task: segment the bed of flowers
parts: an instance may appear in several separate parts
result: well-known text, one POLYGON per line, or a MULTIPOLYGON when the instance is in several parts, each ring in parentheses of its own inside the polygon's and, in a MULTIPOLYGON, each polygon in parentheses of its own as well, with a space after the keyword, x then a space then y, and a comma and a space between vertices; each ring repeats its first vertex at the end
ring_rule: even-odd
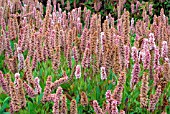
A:
POLYGON ((134 0, 88 0, 84 1, 78 0, 48 0, 46 5, 43 1, 33 0, 0 0, 0 114, 96 114, 170 114, 170 28, 167 10, 169 2, 164 0, 160 6, 152 2, 145 2, 134 0))

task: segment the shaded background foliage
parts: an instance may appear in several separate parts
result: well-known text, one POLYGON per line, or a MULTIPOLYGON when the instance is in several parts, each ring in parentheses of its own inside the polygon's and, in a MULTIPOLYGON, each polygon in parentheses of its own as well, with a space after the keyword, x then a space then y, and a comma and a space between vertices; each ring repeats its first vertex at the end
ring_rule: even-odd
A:
MULTIPOLYGON (((104 17, 110 13, 115 19, 116 21, 117 17, 117 5, 119 1, 120 0, 69 0, 70 2, 71 9, 73 9, 74 8, 73 3, 74 5, 74 1, 76 1, 76 7, 81 7, 81 9, 85 9, 83 8, 86 7, 92 11, 92 12, 99 13, 102 15, 102 21, 104 21, 106 17, 104 17), (99 1, 101 2, 101 6, 99 10, 100 11, 95 11, 94 8, 94 4, 95 2, 99 2, 99 1)), ((139 0, 140 3, 145 2, 145 3, 148 2, 149 4, 153 4, 153 14, 157 15, 161 14, 160 13, 161 8, 164 8, 164 12, 166 16, 170 17, 170 1, 168 0, 139 0)), ((131 3, 135 2, 137 0, 126 0, 126 3, 124 4, 124 8, 130 12, 131 10, 131 3)), ((142 17, 142 15, 140 15, 131 14, 132 17, 136 17, 137 19, 141 19, 142 17)), ((46 8, 47 2, 47 0, 39 0, 39 2, 43 2, 42 3, 46 8)), ((61 5, 60 5, 62 9, 65 10, 65 8, 67 4, 68 0, 65 0, 64 7, 61 5)), ((141 7, 139 8, 140 14, 142 13, 144 7, 145 7, 143 4, 143 8, 141 7)), ((61 4, 61 1, 63 0, 56 0, 57 2, 57 3, 61 4)), ((56 7, 58 10, 58 6, 56 3, 56 7)), ((152 19, 153 15, 152 17, 151 15, 151 21, 152 19)), ((170 24, 170 19, 168 21, 170 24)), ((53 6, 53 1, 52 4, 53 6)))

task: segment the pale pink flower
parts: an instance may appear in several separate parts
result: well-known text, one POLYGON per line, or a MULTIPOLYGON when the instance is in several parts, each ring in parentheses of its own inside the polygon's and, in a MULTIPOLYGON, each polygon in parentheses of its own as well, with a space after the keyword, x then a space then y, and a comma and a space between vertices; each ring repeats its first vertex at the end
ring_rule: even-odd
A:
POLYGON ((113 99, 111 105, 112 106, 111 109, 111 114, 118 114, 117 101, 113 99))
POLYGON ((136 47, 132 47, 132 53, 131 54, 133 61, 136 61, 138 58, 138 49, 136 47))
POLYGON ((3 90, 6 90, 4 91, 8 92, 8 88, 7 81, 6 81, 2 72, 1 70, 0 72, 0 86, 2 86, 3 90))
POLYGON ((153 16, 151 15, 153 15, 152 10, 153 10, 152 6, 154 5, 150 4, 149 7, 149 15, 153 16))
POLYGON ((155 49, 156 46, 155 41, 154 35, 155 34, 151 33, 149 34, 149 38, 150 50, 155 49))
POLYGON ((105 93, 106 99, 106 100, 108 103, 111 98, 112 96, 111 90, 107 90, 106 95, 105 93))
POLYGON ((150 51, 148 50, 146 50, 145 55, 143 62, 144 69, 149 69, 151 57, 150 51))
POLYGON ((125 59, 125 65, 127 69, 129 66, 130 54, 130 47, 126 45, 124 47, 125 59))
POLYGON ((149 44, 148 46, 149 42, 148 39, 144 38, 146 39, 143 39, 142 45, 142 49, 144 49, 144 51, 148 49, 149 48, 149 44))
POLYGON ((40 94, 42 89, 39 83, 40 80, 37 76, 34 80, 35 84, 35 94, 40 94))
POLYGON ((131 88, 133 88, 135 86, 139 79, 140 65, 138 61, 136 61, 133 68, 132 73, 131 84, 131 88))
POLYGON ((160 54, 159 53, 159 48, 157 46, 154 51, 154 62, 153 60, 154 64, 154 69, 158 67, 159 65, 160 54))
POLYGON ((101 74, 100 72, 101 76, 101 80, 103 80, 107 79, 107 76, 105 67, 101 67, 101 74))
POLYGON ((16 86, 19 78, 20 78, 20 74, 19 73, 15 73, 15 79, 14 83, 16 86))
POLYGON ((81 67, 82 66, 78 65, 77 64, 75 73, 76 79, 77 79, 81 77, 81 67))
POLYGON ((133 15, 135 11, 134 8, 134 3, 132 3, 131 6, 131 12, 133 15))
POLYGON ((162 58, 167 58, 168 56, 168 48, 167 41, 164 41, 162 42, 161 55, 162 58))
POLYGON ((95 99, 93 102, 93 106, 94 110, 96 113, 97 114, 104 114, 102 110, 98 104, 98 103, 95 99))

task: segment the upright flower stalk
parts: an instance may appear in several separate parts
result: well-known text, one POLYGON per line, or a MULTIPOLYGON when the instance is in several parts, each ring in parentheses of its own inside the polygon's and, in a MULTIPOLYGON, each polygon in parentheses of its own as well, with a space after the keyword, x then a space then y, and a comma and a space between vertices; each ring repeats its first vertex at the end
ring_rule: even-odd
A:
POLYGON ((77 64, 75 73, 76 79, 79 79, 81 76, 81 67, 82 66, 78 65, 77 64))
POLYGON ((118 81, 118 83, 115 89, 114 90, 113 95, 112 93, 112 97, 115 101, 116 99, 116 104, 119 104, 117 105, 121 104, 123 89, 124 91, 124 85, 126 81, 126 76, 125 71, 122 71, 120 74, 118 81))
POLYGON ((101 67, 101 71, 100 76, 101 74, 101 80, 106 80, 107 78, 106 70, 105 67, 101 67))
POLYGON ((53 114, 59 114, 60 110, 59 112, 59 104, 60 98, 62 94, 62 89, 63 88, 59 87, 58 88, 55 95, 53 109, 53 114))
POLYGON ((139 60, 137 60, 134 65, 133 67, 131 80, 130 84, 132 85, 130 85, 132 89, 135 85, 136 85, 139 80, 139 79, 140 65, 138 61, 139 60))
POLYGON ((4 73, 3 75, 2 71, 0 71, 0 84, 5 92, 8 92, 8 86, 6 81, 4 77, 4 73))
POLYGON ((150 96, 150 104, 148 110, 152 112, 155 110, 155 107, 158 101, 159 101, 159 97, 160 97, 162 92, 160 84, 159 86, 158 84, 155 94, 150 96))
POLYGON ((98 104, 98 103, 95 99, 93 102, 93 106, 94 110, 96 113, 97 114, 104 114, 102 110, 98 104))
POLYGON ((146 72, 145 71, 142 77, 142 85, 140 89, 140 104, 142 108, 147 108, 148 100, 148 94, 147 96, 148 90, 148 76, 146 72))
POLYGON ((18 65, 18 69, 19 71, 23 69, 24 69, 24 56, 23 56, 21 47, 19 47, 17 48, 18 56, 18 61, 19 61, 18 65))
POLYGON ((73 99, 72 101, 71 99, 70 110, 70 114, 77 114, 77 104, 75 99, 73 99))
POLYGON ((85 92, 81 92, 81 100, 80 101, 83 106, 87 106, 88 104, 88 100, 87 96, 85 92))
POLYGON ((61 98, 61 108, 60 113, 63 114, 67 114, 68 109, 67 108, 67 100, 66 95, 62 95, 61 98))

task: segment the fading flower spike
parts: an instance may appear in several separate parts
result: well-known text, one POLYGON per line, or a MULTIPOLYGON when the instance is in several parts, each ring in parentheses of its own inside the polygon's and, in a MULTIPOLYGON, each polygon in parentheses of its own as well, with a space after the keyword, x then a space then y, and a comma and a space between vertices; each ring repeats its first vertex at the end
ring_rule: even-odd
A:
POLYGON ((4 91, 5 89, 5 92, 9 91, 7 90, 8 88, 7 83, 1 70, 0 73, 0 87, 1 85, 4 91))
POLYGON ((54 101, 53 110, 53 114, 59 114, 59 104, 60 98, 62 94, 62 88, 60 87, 59 86, 56 92, 55 97, 53 101, 54 101))
POLYGON ((47 77, 46 85, 44 90, 44 94, 42 100, 43 103, 49 101, 48 96, 49 94, 50 96, 51 91, 52 77, 50 76, 47 77))
POLYGON ((142 85, 140 89, 140 104, 142 108, 147 108, 148 98, 147 94, 148 92, 148 75, 145 71, 142 77, 142 85))
POLYGON ((72 101, 71 99, 70 110, 70 114, 77 114, 77 104, 75 99, 73 99, 72 101))
POLYGON ((88 104, 88 100, 87 96, 85 92, 82 92, 81 95, 81 100, 80 101, 83 106, 87 106, 88 104))
POLYGON ((22 108, 26 107, 26 102, 25 93, 23 87, 23 81, 20 79, 19 78, 17 84, 18 82, 18 94, 17 94, 19 98, 20 103, 22 108))
POLYGON ((160 97, 162 92, 161 87, 159 84, 156 90, 156 93, 153 95, 151 95, 150 102, 149 110, 152 112, 155 110, 156 103, 159 101, 159 97, 160 97))
POLYGON ((67 114, 67 102, 66 95, 62 95, 61 102, 61 108, 60 113, 63 114, 67 114))

